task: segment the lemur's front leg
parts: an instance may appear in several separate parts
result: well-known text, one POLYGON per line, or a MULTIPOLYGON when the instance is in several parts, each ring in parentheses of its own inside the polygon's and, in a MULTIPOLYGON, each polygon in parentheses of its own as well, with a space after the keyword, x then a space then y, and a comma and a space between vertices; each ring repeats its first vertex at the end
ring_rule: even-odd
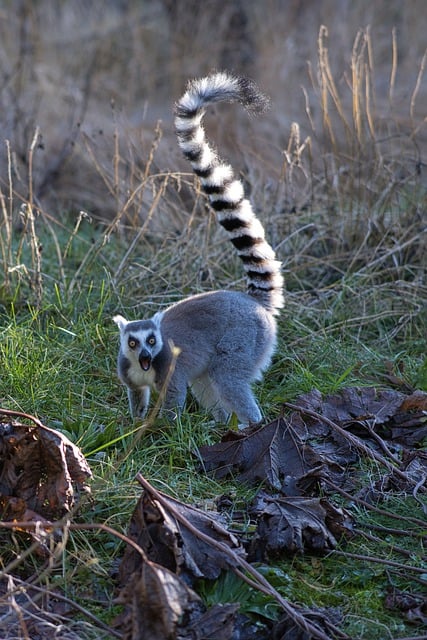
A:
POLYGON ((137 389, 127 387, 127 392, 131 416, 135 419, 140 418, 144 418, 147 413, 149 404, 150 396, 150 386, 145 386, 137 389))

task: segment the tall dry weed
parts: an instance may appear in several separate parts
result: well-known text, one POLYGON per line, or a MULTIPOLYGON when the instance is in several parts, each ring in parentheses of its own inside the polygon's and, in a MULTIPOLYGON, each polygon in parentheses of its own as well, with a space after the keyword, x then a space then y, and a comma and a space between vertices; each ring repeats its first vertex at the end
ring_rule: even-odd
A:
MULTIPOLYGON (((83 212, 103 225, 99 241, 90 247, 67 288, 71 293, 114 232, 124 237, 122 257, 111 276, 116 288, 132 282, 132 290, 149 291, 155 298, 158 285, 168 298, 214 286, 239 286, 241 278, 230 249, 208 215, 196 183, 178 152, 172 127, 172 106, 188 77, 233 62, 235 68, 255 77, 263 90, 272 95, 273 107, 263 118, 251 122, 240 109, 223 108, 207 119, 209 134, 247 181, 248 191, 287 269, 289 291, 322 291, 347 277, 358 276, 359 283, 424 282, 425 211, 426 189, 425 171, 426 123, 422 106, 427 91, 424 74, 426 58, 415 6, 393 2, 386 13, 372 3, 363 10, 352 3, 311 3, 288 3, 272 0, 262 5, 252 0, 227 9, 214 29, 212 17, 218 10, 217 2, 187 4, 178 15, 170 2, 130 3, 127 9, 95 1, 87 11, 45 1, 35 4, 23 1, 17 14, 6 12, 0 54, 4 60, 2 106, 4 132, 9 135, 0 164, 1 194, 1 252, 5 285, 9 288, 11 274, 24 273, 19 258, 25 232, 19 237, 17 254, 12 255, 14 229, 30 229, 33 238, 30 270, 35 300, 41 297, 37 226, 61 223, 65 211, 76 219, 71 224, 70 239, 76 236, 83 212), (168 44, 153 37, 161 32, 173 35, 168 44), (27 220, 20 218, 20 210, 33 213, 27 220), (402 37, 412 30, 411 46, 402 37), (173 60, 166 54, 173 47, 173 60), (362 26, 369 17, 372 26, 362 26), (40 131, 35 146, 34 131, 40 131)), ((59 271, 64 258, 64 248, 57 245, 59 271)))

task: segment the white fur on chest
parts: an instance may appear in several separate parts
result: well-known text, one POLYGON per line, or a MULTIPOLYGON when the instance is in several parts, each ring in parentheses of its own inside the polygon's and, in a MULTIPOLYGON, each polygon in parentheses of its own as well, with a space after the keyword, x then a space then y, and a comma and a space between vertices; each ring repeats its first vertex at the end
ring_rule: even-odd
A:
POLYGON ((132 362, 128 369, 127 374, 128 378, 135 387, 142 387, 146 386, 155 387, 155 372, 152 365, 148 371, 144 371, 141 367, 139 363, 132 362))

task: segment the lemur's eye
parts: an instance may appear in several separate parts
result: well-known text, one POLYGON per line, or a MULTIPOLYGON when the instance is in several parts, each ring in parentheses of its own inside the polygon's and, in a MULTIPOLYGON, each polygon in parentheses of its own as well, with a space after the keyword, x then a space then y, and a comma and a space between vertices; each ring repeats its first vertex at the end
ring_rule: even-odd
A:
POLYGON ((154 335, 153 335, 149 337, 147 341, 149 345, 153 346, 154 345, 156 344, 156 339, 154 335))
POLYGON ((138 343, 137 339, 130 337, 128 340, 128 344, 129 348, 134 349, 137 347, 138 343))

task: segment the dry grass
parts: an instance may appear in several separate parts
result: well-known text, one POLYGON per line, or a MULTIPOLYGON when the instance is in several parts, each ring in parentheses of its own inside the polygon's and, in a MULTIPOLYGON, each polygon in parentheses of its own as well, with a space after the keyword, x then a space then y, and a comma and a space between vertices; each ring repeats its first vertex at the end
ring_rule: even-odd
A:
MULTIPOLYGON (((2 71, 1 116, 3 138, 11 142, 15 189, 25 200, 28 194, 28 151, 37 126, 41 135, 33 161, 34 197, 41 208, 57 216, 65 210, 87 210, 91 215, 110 220, 127 201, 126 193, 139 185, 149 163, 152 176, 181 168, 172 129, 171 108, 188 78, 225 66, 254 77, 273 102, 272 112, 251 127, 250 164, 256 164, 264 185, 268 179, 280 179, 280 167, 293 122, 300 124, 302 141, 310 135, 313 163, 324 163, 330 181, 342 173, 341 160, 350 156, 361 160, 363 148, 378 158, 393 156, 395 173, 416 166, 426 133, 422 128, 427 85, 419 75, 426 45, 421 22, 422 1, 377 3, 340 3, 339 12, 334 1, 285 3, 280 1, 234 3, 212 0, 203 3, 187 2, 176 15, 168 0, 129 3, 127 10, 117 8, 116 3, 92 2, 90 7, 77 3, 60 7, 52 0, 33 3, 23 0, 17 12, 3 10, 0 23, 2 71), (154 165, 149 162, 156 124, 161 119, 163 135, 154 154, 154 165), (322 24, 327 25, 330 39, 318 35, 322 24)), ((227 131, 218 131, 219 148, 229 147, 233 163, 241 163, 241 151, 233 149, 236 139, 241 145, 249 128, 247 118, 237 110, 223 110, 227 131)), ((145 217, 148 206, 139 190, 133 213, 145 217)), ((0 160, 1 175, 6 177, 7 157, 5 153, 0 160)), ((299 190, 285 194, 292 200, 299 190)))

